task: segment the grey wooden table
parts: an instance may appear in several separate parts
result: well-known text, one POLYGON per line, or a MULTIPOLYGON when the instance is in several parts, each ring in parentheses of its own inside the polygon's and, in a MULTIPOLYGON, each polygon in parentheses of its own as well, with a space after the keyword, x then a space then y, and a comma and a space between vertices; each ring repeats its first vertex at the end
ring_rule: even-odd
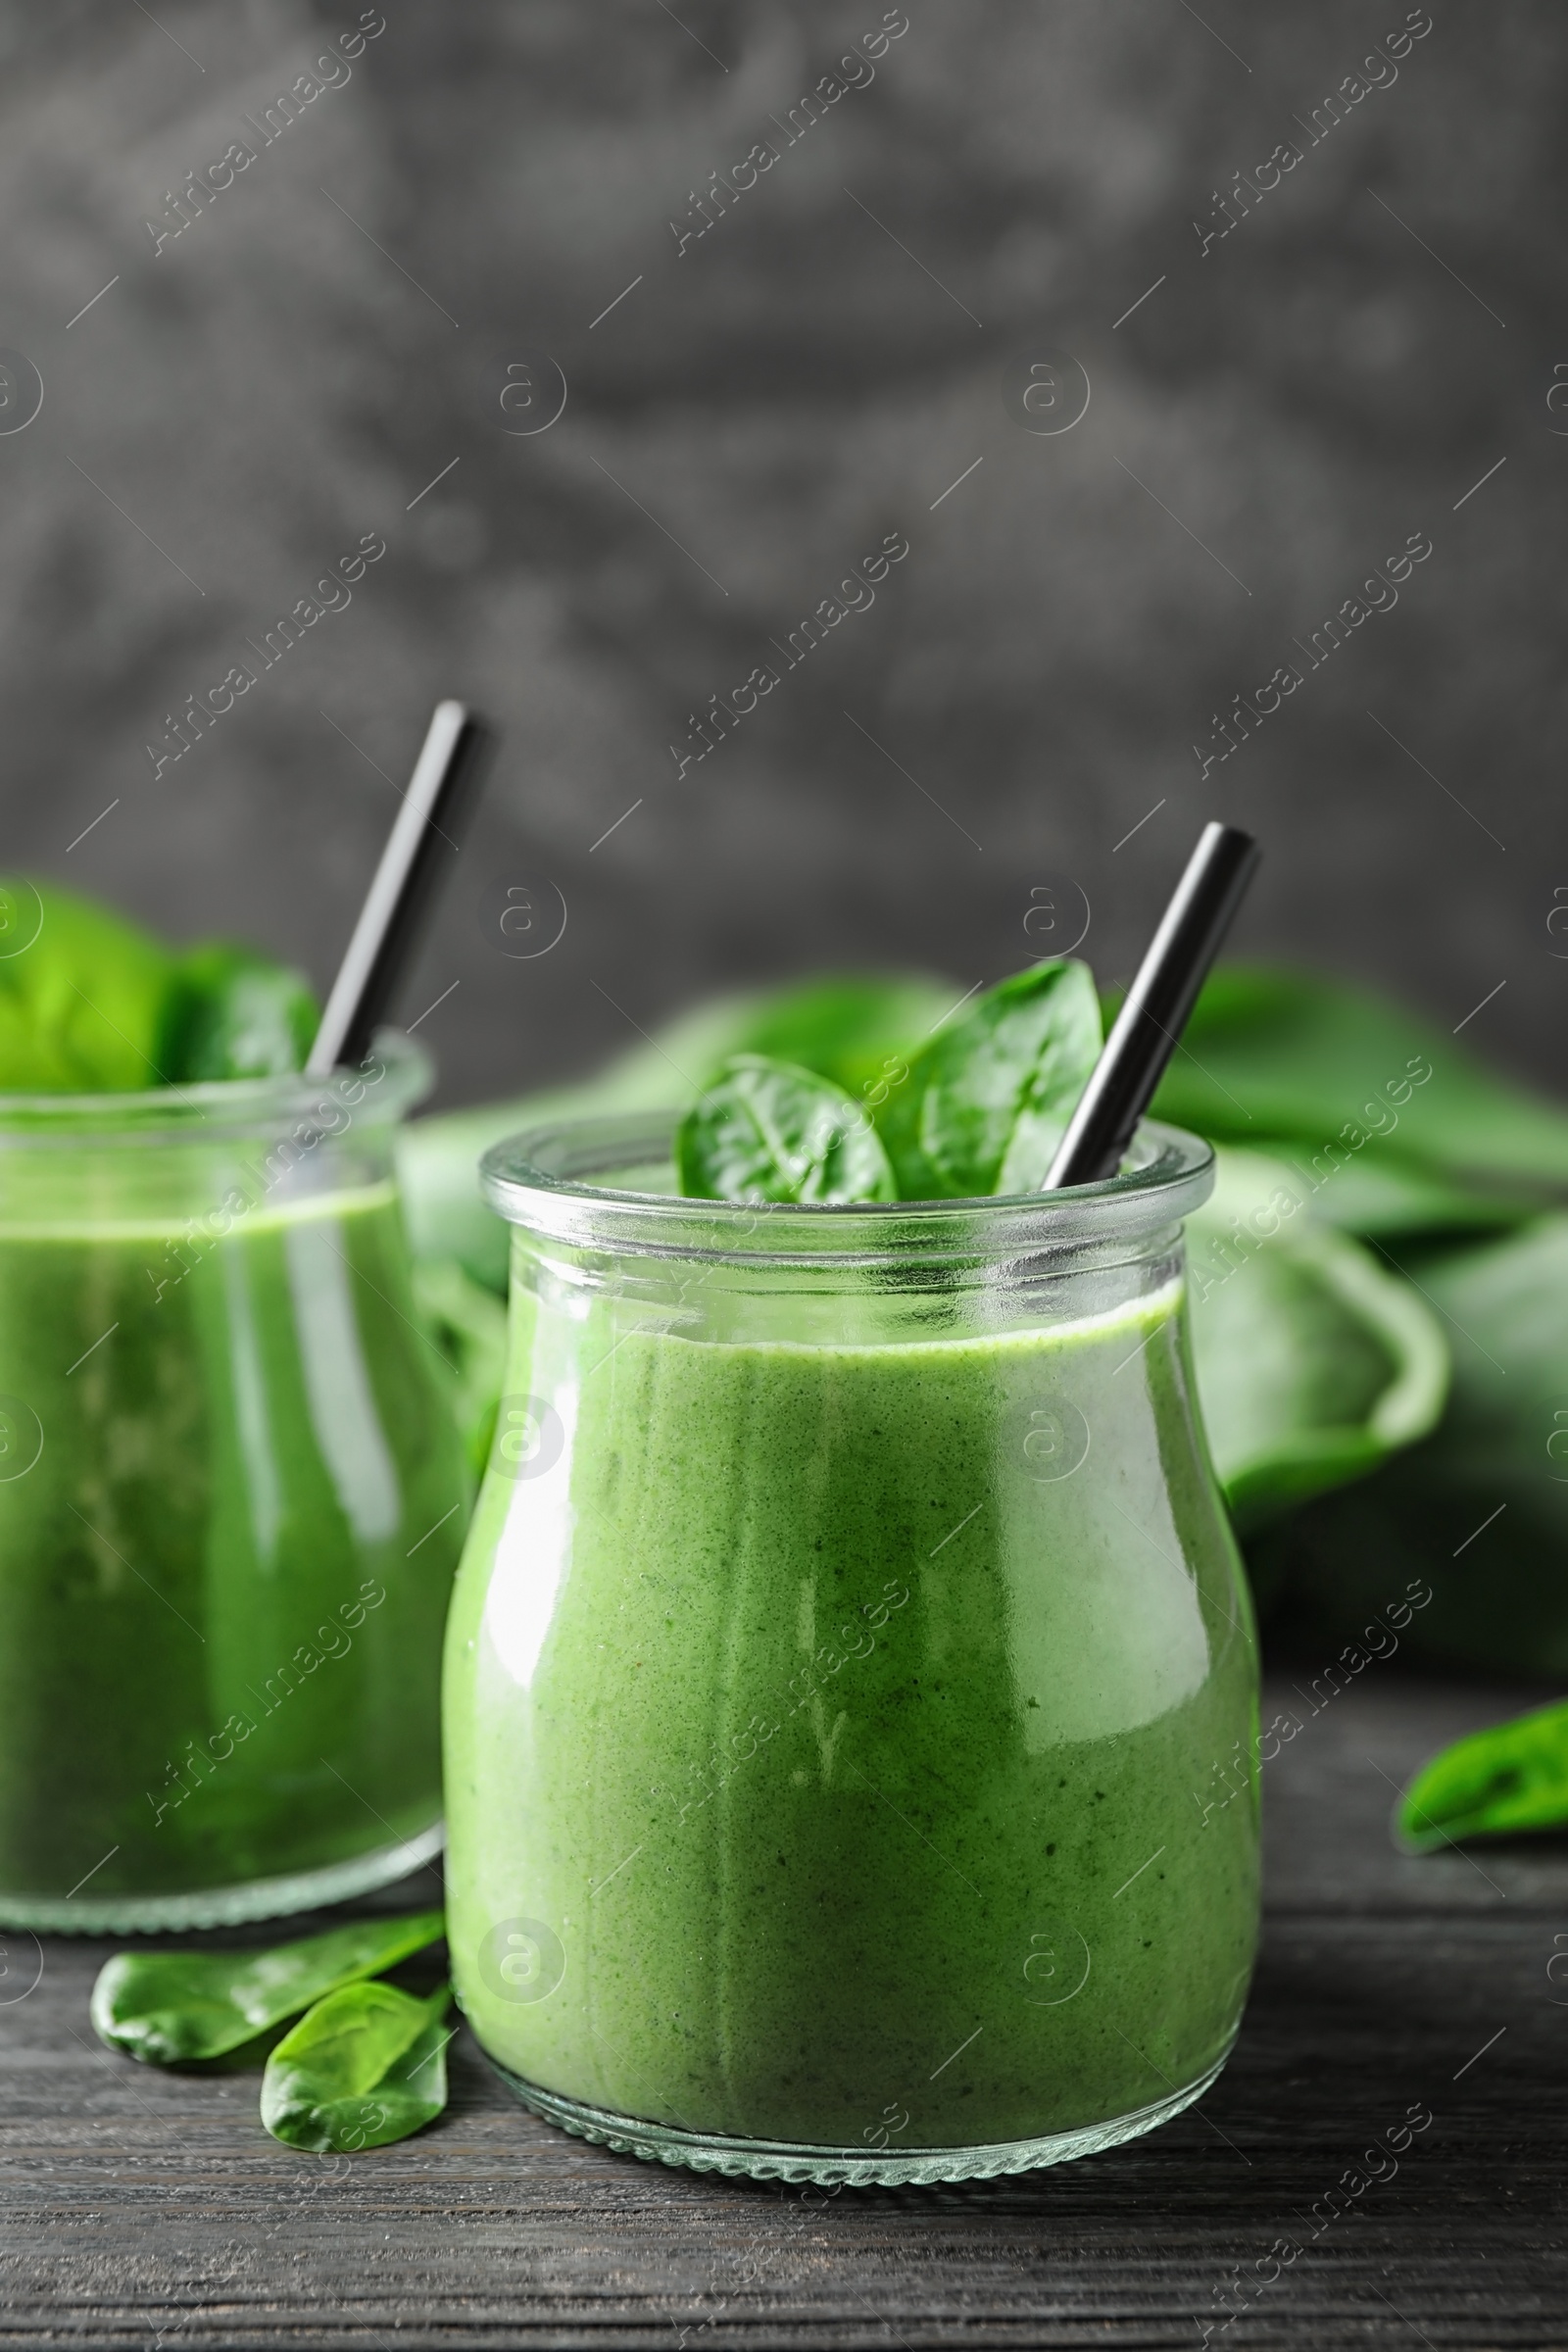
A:
POLYGON ((1357 2346, 1568 2347, 1564 2096, 1568 2035, 1568 1840, 1401 1860, 1386 1837, 1392 1786, 1438 1743, 1531 1698, 1531 1693, 1414 1680, 1394 1663, 1373 1668, 1314 1716, 1281 1684, 1304 1729, 1266 1770, 1268 1921, 1260 1968, 1237 2054, 1203 2106, 1135 2145, 1052 2172, 946 2190, 844 2192, 814 2210, 797 2189, 715 2181, 593 2149, 535 2122, 502 2091, 465 2031, 453 2046, 453 2103, 439 2125, 414 2141, 332 2164, 272 2143, 257 2121, 254 2078, 172 2078, 110 2055, 89 2032, 86 1996, 106 1945, 60 1940, 36 1947, 13 1934, 0 1980, 0 2343, 118 2346, 1357 2346), (1395 2155, 1409 2112, 1433 2119, 1395 2155))

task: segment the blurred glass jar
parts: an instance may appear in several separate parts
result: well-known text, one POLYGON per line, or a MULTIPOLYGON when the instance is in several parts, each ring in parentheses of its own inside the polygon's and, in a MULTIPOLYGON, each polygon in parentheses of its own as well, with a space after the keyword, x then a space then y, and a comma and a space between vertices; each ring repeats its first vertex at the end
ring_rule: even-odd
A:
POLYGON ((429 1086, 429 1061, 408 1041, 386 1035, 360 1070, 87 1097, 0 1097, 0 1923, 66 1932, 181 1929, 264 1917, 342 1898, 405 1874, 441 1844, 438 1694, 441 1633, 468 1493, 460 1441, 432 1345, 419 1330, 391 1155, 396 1123, 429 1086))

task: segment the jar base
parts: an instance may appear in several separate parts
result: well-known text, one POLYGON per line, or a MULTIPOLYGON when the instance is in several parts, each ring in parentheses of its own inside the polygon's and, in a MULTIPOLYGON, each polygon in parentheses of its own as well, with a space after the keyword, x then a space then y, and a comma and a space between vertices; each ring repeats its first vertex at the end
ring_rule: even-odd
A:
POLYGON ((440 1819, 414 1837, 333 1865, 221 1887, 162 1894, 125 1893, 99 1897, 16 1894, 0 1889, 0 1927, 61 1935, 156 1934, 231 1926, 313 1910, 348 1900, 403 1878, 433 1860, 445 1844, 444 1822, 440 1819))
POLYGON ((854 2150, 700 2133, 590 2107, 533 2084, 489 2058, 489 2062, 508 2088, 534 2114, 578 2137, 651 2161, 732 2177, 836 2186, 870 2187, 943 2184, 1027 2172, 1093 2155, 1142 2135, 1171 2120, 1201 2097, 1218 2078, 1230 2054, 1234 2036, 1215 2063, 1199 2080, 1152 2105, 1075 2131, 973 2147, 910 2149, 866 2155, 854 2150))

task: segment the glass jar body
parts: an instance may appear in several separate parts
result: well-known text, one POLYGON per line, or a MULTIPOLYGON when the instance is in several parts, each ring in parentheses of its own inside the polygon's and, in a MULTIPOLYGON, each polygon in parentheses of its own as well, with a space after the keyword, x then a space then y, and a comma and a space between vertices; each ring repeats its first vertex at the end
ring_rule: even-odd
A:
POLYGON ((1182 1310, 1179 1225, 1107 1209, 1093 1235, 1054 1246, 988 1203, 949 1204, 935 1224, 887 1211, 869 1249, 804 1262, 797 1211, 740 1226, 728 1208, 694 1242, 695 1203, 669 1203, 683 1242, 623 1244, 611 1215, 552 1231, 550 1210, 514 1234, 513 1352, 496 1446, 458 1582, 446 1668, 450 1942, 459 1996, 483 2045, 525 2099, 566 2127, 670 2162, 821 2181, 943 2180, 1053 2162, 1141 2132, 1198 2094, 1224 2061, 1244 2001, 1257 1929, 1256 1665, 1245 1583, 1196 1422, 1182 1310))
POLYGON ((394 1124, 427 1075, 421 1056, 389 1039, 359 1076, 199 1087, 172 1096, 0 1102, 0 1922, 69 1932, 172 1929, 266 1916, 361 1890, 426 1859, 440 1844, 438 1655, 466 1490, 453 1413, 416 1319, 390 1154, 394 1124))

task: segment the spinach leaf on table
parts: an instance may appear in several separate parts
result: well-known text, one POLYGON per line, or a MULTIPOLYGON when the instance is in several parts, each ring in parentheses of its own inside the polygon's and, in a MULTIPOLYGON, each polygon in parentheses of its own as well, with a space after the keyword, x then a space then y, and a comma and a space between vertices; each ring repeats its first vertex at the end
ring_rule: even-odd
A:
POLYGON ((866 1113, 843 1089, 806 1069, 752 1054, 733 1057, 682 1122, 675 1139, 678 1188, 687 1198, 742 1201, 834 1203, 891 1200, 897 1197, 887 1156, 866 1113))
MULTIPOLYGON (((1227 963, 1209 977, 1155 1097, 1153 1114, 1216 1139, 1274 1148, 1285 1138, 1325 1159, 1338 1142, 1340 1163, 1401 1166, 1446 1178, 1507 1221, 1530 1197, 1568 1186, 1568 1110, 1491 1070, 1470 1051, 1398 1004, 1370 989, 1285 967, 1227 963), (1372 1136, 1363 1146, 1352 1143, 1356 1131, 1372 1136)), ((1332 1216, 1337 1175, 1324 1189, 1324 1209, 1332 1216)))
POLYGON ((98 1974, 89 2010, 95 2031, 109 2046, 149 2064, 174 2065, 210 2060, 237 2050, 273 2025, 304 2010, 332 1990, 386 1970, 438 1939, 444 1933, 444 1912, 432 1909, 412 1915, 365 1919, 325 1934, 258 1951, 130 1951, 115 1954, 98 1974))
POLYGON ((1540 1188, 1453 1177, 1380 1140, 1371 1141, 1352 1157, 1329 1154, 1302 1137, 1249 1137, 1256 1148, 1287 1159, 1313 1191, 1313 1207, 1324 1222, 1364 1238, 1400 1244, 1408 1237, 1454 1236, 1510 1229, 1541 1210, 1540 1188))
POLYGON ((268 2061, 261 2095, 261 2119, 271 2135, 297 2147, 318 2151, 356 2151, 399 2141, 434 2119, 445 2108, 447 2093, 444 2019, 452 1994, 446 1985, 425 2001, 379 1981, 350 1984, 317 2003, 273 2049, 268 2061))
POLYGON ((877 1123, 897 1179, 899 1197, 906 1200, 1024 1193, 1040 1189, 1102 1044, 1099 1002, 1088 966, 1075 960, 1054 960, 1014 975, 978 998, 908 1056, 907 1078, 892 1089, 877 1112, 877 1123))
POLYGON ((1461 1839, 1568 1826, 1568 1702, 1558 1702, 1458 1740, 1428 1763, 1402 1796, 1396 1817, 1398 1838, 1407 1846, 1423 1851, 1461 1839))
POLYGON ((1214 1192, 1187 1221, 1188 1285, 1197 1387, 1214 1463, 1239 1532, 1249 1533, 1314 1494, 1366 1474, 1432 1429, 1443 1407, 1450 1368, 1442 1325, 1414 1289, 1391 1273, 1365 1247, 1320 1223, 1295 1172, 1262 1154, 1218 1148, 1214 1192))
POLYGON ((1452 1384, 1444 1416, 1429 1438, 1343 1495, 1324 1496, 1266 1538, 1265 1573, 1284 1583, 1291 1611, 1316 1639, 1346 1641, 1412 1578, 1424 1579, 1433 1593, 1401 1638, 1407 1650, 1451 1664, 1568 1679, 1568 1215, 1555 1213, 1499 1239, 1417 1253, 1408 1242, 1390 1249, 1390 1271, 1403 1269, 1441 1320, 1453 1360, 1452 1384))

